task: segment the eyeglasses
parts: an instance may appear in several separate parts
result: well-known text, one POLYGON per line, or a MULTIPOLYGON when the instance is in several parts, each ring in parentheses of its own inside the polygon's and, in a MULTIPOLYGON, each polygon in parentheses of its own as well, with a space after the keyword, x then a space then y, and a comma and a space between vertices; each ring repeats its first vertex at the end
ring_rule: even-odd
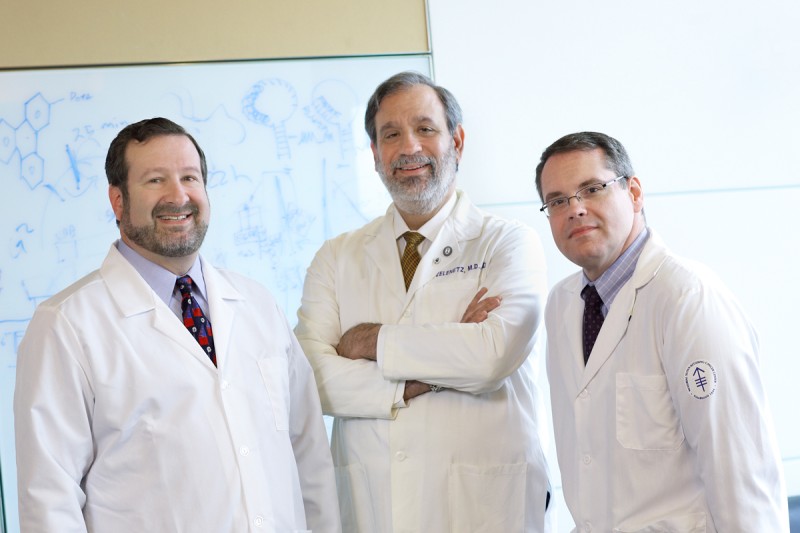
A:
POLYGON ((572 196, 563 196, 552 199, 544 203, 540 209, 548 217, 566 212, 569 206, 570 199, 574 198, 578 201, 585 202, 592 202, 597 201, 606 195, 608 186, 628 177, 623 175, 606 182, 600 183, 594 183, 581 188, 572 196))

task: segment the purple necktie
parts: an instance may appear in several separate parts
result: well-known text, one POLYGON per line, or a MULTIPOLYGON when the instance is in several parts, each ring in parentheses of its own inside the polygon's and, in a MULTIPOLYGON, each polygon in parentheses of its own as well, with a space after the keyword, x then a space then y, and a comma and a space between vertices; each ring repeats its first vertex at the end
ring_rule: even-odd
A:
POLYGON ((181 306, 184 325, 194 337, 207 354, 216 367, 216 358, 211 324, 193 297, 191 292, 193 284, 191 277, 187 275, 177 279, 176 285, 182 296, 181 306))
POLYGON ((587 284, 581 292, 581 297, 585 300, 585 305, 583 319, 583 338, 584 362, 587 363, 591 352, 604 321, 604 317, 602 311, 603 302, 594 285, 587 284))

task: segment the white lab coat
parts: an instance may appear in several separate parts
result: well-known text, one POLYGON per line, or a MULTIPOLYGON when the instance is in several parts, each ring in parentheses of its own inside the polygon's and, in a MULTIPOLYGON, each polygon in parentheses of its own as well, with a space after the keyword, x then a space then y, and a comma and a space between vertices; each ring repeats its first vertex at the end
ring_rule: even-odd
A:
POLYGON ((580 272, 562 281, 552 291, 546 308, 547 360, 558 458, 566 502, 580 532, 788 532, 787 503, 779 456, 759 368, 757 335, 733 296, 708 269, 672 256, 652 230, 632 276, 614 299, 585 368, 583 363, 581 277, 580 272))
POLYGON ((394 208, 362 228, 324 243, 308 270, 296 333, 315 370, 324 412, 335 417, 332 442, 344 531, 365 533, 510 532, 542 532, 549 478, 537 431, 541 422, 536 385, 530 355, 537 335, 545 293, 544 259, 538 236, 528 228, 496 218, 475 208, 460 192, 454 210, 421 260, 409 289, 405 290, 393 227, 394 208), (362 322, 382 323, 379 351, 383 368, 373 361, 347 359, 336 355, 335 347, 344 331, 362 322), (504 300, 483 324, 459 324, 470 299, 484 286, 504 300), (411 400, 406 408, 393 408, 396 393, 406 380, 418 380, 448 388, 440 393, 429 392, 411 400))
POLYGON ((102 267, 39 306, 19 347, 14 411, 21 529, 26 532, 74 531, 123 532, 237 532, 339 531, 337 502, 326 433, 311 369, 279 308, 266 289, 252 281, 202 262, 219 369, 215 368, 183 324, 113 245, 102 267))

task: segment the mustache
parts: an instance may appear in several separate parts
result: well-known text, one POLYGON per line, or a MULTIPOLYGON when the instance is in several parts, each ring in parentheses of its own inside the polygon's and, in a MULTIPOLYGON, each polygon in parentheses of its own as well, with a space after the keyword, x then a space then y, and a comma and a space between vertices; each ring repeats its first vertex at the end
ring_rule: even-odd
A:
POLYGON ((401 156, 399 157, 391 163, 391 169, 395 170, 401 167, 411 165, 431 165, 435 170, 436 166, 436 161, 434 158, 422 155, 417 155, 413 156, 401 156))
POLYGON ((157 204, 154 208, 152 214, 153 217, 185 214, 188 212, 195 217, 199 212, 199 208, 194 202, 188 202, 180 206, 177 206, 173 204, 157 204))

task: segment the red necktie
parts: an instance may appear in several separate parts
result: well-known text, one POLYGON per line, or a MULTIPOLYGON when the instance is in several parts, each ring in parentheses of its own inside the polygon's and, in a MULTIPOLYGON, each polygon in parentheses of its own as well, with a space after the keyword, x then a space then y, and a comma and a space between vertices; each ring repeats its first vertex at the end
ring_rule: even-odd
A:
POLYGON ((207 354, 216 367, 216 358, 212 330, 210 322, 205 316, 196 301, 192 296, 191 291, 193 284, 191 277, 187 275, 177 279, 176 285, 182 296, 181 306, 184 324, 207 354))

